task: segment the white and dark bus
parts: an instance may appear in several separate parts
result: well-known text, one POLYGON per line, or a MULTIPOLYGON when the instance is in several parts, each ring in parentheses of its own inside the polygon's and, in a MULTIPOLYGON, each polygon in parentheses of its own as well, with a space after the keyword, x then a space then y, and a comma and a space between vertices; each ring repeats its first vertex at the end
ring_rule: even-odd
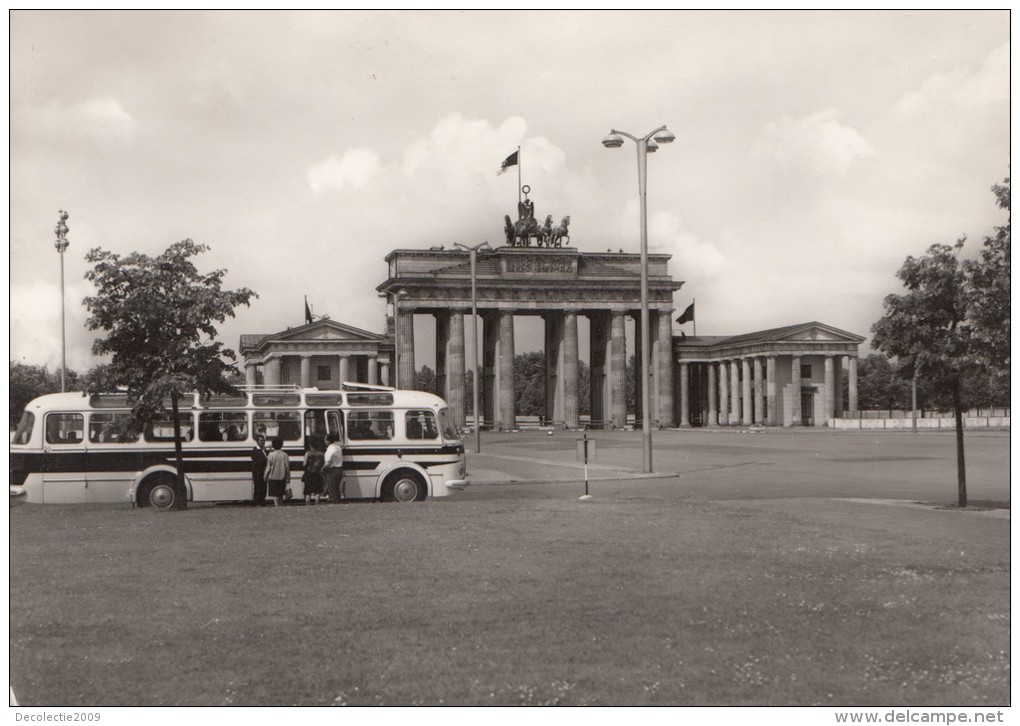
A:
POLYGON ((142 507, 172 508, 180 495, 193 502, 244 502, 253 500, 252 456, 256 432, 264 433, 268 441, 280 437, 292 466, 291 495, 303 497, 301 477, 304 455, 313 436, 323 441, 329 432, 339 432, 342 438, 347 498, 408 502, 443 497, 467 486, 465 448, 444 401, 433 394, 357 384, 344 384, 341 390, 302 389, 297 387, 242 387, 238 396, 186 397, 179 401, 186 492, 178 492, 173 422, 169 413, 148 423, 138 436, 123 433, 131 416, 127 395, 118 393, 87 396, 79 392, 44 395, 28 403, 10 442, 10 492, 30 503, 132 503, 142 507))

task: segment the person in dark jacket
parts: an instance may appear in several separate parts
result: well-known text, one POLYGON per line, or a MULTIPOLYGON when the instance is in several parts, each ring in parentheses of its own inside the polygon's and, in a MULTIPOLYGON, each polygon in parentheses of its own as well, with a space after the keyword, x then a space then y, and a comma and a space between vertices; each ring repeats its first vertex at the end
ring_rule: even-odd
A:
POLYGON ((260 432, 255 435, 256 445, 251 451, 252 467, 252 473, 254 489, 254 506, 265 506, 267 495, 267 483, 265 477, 265 470, 267 465, 268 457, 265 450, 266 438, 264 433, 260 432))

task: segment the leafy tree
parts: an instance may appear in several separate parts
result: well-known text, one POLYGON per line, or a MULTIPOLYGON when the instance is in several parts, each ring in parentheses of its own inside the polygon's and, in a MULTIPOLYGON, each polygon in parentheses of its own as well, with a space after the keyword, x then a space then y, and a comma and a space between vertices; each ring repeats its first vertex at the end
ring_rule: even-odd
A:
MULTIPOLYGON (((874 353, 858 361, 858 404, 861 409, 902 409, 909 408, 911 404, 910 382, 901 377, 894 366, 885 355, 874 353)), ((844 385, 849 382, 844 378, 844 385)))
MULTIPOLYGON (((1006 372, 1010 368, 1010 258, 1010 221, 1008 217, 1006 224, 996 228, 994 236, 985 238, 979 259, 965 261, 964 268, 969 290, 968 305, 968 315, 974 352, 996 371, 1006 372)), ((1002 185, 996 185, 992 188, 997 198, 998 206, 1008 212, 1010 208, 1010 179, 1006 178, 1002 185)))
POLYGON ((417 373, 416 371, 414 389, 434 394, 438 394, 437 377, 435 371, 425 364, 417 373))
POLYGON ((540 351, 517 354, 514 361, 515 406, 516 414, 524 416, 546 416, 546 405, 545 353, 540 351))
POLYGON ((932 245, 922 258, 908 257, 897 274, 909 292, 902 295, 890 294, 883 301, 886 313, 872 328, 874 345, 880 350, 898 359, 904 373, 925 379, 939 389, 949 391, 956 422, 958 501, 960 507, 966 507, 967 503, 961 388, 961 375, 971 365, 969 336, 966 326, 968 292, 963 268, 957 257, 965 240, 960 240, 952 247, 941 244, 932 245))
POLYGON ((85 259, 94 265, 85 277, 96 286, 97 294, 83 301, 90 314, 86 327, 107 332, 105 337, 95 339, 92 353, 113 358, 89 383, 89 392, 109 391, 117 387, 125 388, 134 405, 132 411, 138 428, 166 410, 164 402, 169 401, 174 426, 179 495, 175 506, 185 507, 185 487, 178 404, 180 397, 196 390, 203 395, 236 392, 224 376, 239 373, 232 361, 236 360, 234 352, 215 340, 216 324, 234 316, 237 305, 248 305, 255 293, 246 288, 230 291, 221 289, 225 269, 201 275, 190 259, 209 249, 188 239, 174 244, 155 258, 136 252, 125 257, 97 248, 89 251, 85 259))
MULTIPOLYGON (((46 366, 32 365, 10 361, 9 420, 11 426, 16 426, 22 415, 25 406, 34 399, 45 394, 59 392, 61 388, 59 372, 50 372, 46 366)), ((65 376, 65 388, 75 391, 80 385, 80 376, 72 370, 67 370, 65 376)))

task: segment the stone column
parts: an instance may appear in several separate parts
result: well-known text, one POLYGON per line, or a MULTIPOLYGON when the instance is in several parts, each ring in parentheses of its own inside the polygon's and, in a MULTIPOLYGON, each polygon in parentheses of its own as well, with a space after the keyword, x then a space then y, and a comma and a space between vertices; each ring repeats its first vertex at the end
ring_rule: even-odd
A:
POLYGON ((386 386, 390 386, 389 363, 380 362, 380 377, 381 385, 386 386))
POLYGON ((307 388, 311 387, 310 376, 311 354, 300 354, 300 386, 303 388, 307 388))
POLYGON ((371 385, 378 385, 377 368, 377 358, 373 355, 367 356, 367 383, 371 385))
POLYGON ((824 358, 824 395, 825 417, 824 425, 830 426, 835 413, 834 368, 833 356, 827 354, 824 358))
POLYGON ((708 387, 707 423, 710 427, 718 425, 719 421, 718 417, 719 413, 717 388, 716 377, 716 364, 712 362, 707 363, 708 387))
POLYGON ((753 360, 754 386, 754 422, 759 425, 765 425, 764 398, 765 388, 763 378, 763 371, 762 360, 760 356, 756 356, 753 360))
MULTIPOLYGON (((659 420, 661 425, 671 427, 675 425, 674 400, 675 395, 674 384, 674 359, 673 355, 671 318, 672 310, 659 311, 658 339, 659 345, 659 356, 658 360, 659 378, 658 396, 659 400, 659 420)), ((681 397, 687 396, 687 391, 683 390, 681 397)))
POLYGON ((681 428, 685 428, 690 427, 689 406, 690 406, 689 383, 689 364, 680 362, 680 388, 679 392, 680 404, 680 424, 681 428))
POLYGON ((516 429, 514 386, 514 324, 512 311, 500 311, 499 316, 499 397, 500 419, 501 426, 506 430, 516 429))
POLYGON ((465 427, 466 400, 465 391, 465 376, 466 368, 465 347, 464 310, 451 310, 449 320, 449 342, 446 358, 447 369, 445 398, 448 404, 455 425, 459 430, 465 427))
POLYGON ((495 314, 487 314, 482 316, 483 330, 482 368, 481 393, 482 401, 480 405, 482 412, 481 421, 491 426, 495 426, 497 422, 496 415, 497 386, 496 382, 497 362, 496 355, 498 336, 498 322, 495 314))
POLYGON ((728 361, 724 360, 719 362, 719 414, 718 425, 725 426, 729 424, 729 399, 730 395, 729 374, 729 365, 728 361))
POLYGON ((338 388, 342 386, 343 383, 349 380, 350 374, 350 355, 339 355, 338 380, 338 388))
POLYGON ((844 407, 842 394, 843 386, 843 360, 844 356, 834 356, 834 416, 841 419, 844 415, 844 407))
POLYGON ((609 341, 609 317, 603 313, 589 313, 589 320, 590 380, 589 384, 590 398, 590 420, 593 425, 604 427, 609 418, 606 403, 611 397, 607 390, 607 357, 609 341))
POLYGON ((250 362, 245 362, 245 382, 246 386, 255 386, 257 383, 257 365, 250 362))
POLYGON ((564 403, 564 424, 569 429, 576 429, 580 427, 579 418, 578 352, 577 314, 573 311, 569 311, 564 314, 563 325, 563 381, 564 403))
POLYGON ((635 350, 634 354, 635 364, 634 376, 635 386, 635 428, 641 429, 644 420, 643 409, 644 400, 643 395, 643 387, 646 383, 647 373, 647 367, 642 359, 642 341, 640 315, 635 317, 634 336, 634 341, 635 350))
POLYGON ((264 364, 264 382, 266 385, 279 386, 281 383, 281 358, 274 354, 267 359, 264 364))
POLYGON ((625 321, 623 313, 614 311, 611 315, 610 366, 610 415, 613 428, 625 428, 627 419, 626 396, 626 356, 625 321))
POLYGON ((752 391, 751 369, 750 362, 747 358, 741 359, 742 379, 742 416, 741 423, 746 426, 750 426, 753 422, 753 415, 752 408, 753 404, 752 391))
POLYGON ((730 363, 731 402, 730 421, 730 425, 738 425, 741 423, 740 378, 740 363, 739 359, 732 359, 730 363))
POLYGON ((544 329, 545 369, 545 421, 549 423, 565 420, 564 413, 563 360, 563 314, 556 312, 543 313, 544 329))
POLYGON ((859 416, 858 402, 857 356, 848 356, 848 406, 850 416, 855 418, 859 416))
POLYGON ((790 389, 792 395, 791 416, 787 425, 798 426, 802 424, 801 417, 801 381, 800 356, 793 356, 791 359, 791 385, 790 389))
POLYGON ((770 425, 777 425, 780 420, 779 412, 777 406, 776 358, 774 355, 766 358, 766 389, 767 423, 770 425))
POLYGON ((399 352, 398 357, 397 388, 414 389, 416 367, 414 351, 414 332, 413 313, 400 311, 397 316, 396 327, 396 344, 399 352))
POLYGON ((449 401, 447 397, 447 361, 450 333, 450 310, 442 310, 434 313, 435 323, 435 362, 436 392, 438 396, 449 401))

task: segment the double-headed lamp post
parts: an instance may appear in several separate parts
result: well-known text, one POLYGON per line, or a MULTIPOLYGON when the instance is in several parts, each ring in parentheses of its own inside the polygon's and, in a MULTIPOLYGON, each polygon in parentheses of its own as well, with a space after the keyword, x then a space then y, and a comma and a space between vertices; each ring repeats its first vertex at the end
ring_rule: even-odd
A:
POLYGON ((614 129, 601 141, 606 148, 617 148, 623 145, 625 136, 635 142, 637 146, 638 178, 640 206, 641 322, 641 358, 639 373, 641 377, 642 405, 643 472, 648 473, 653 471, 652 458, 650 387, 649 375, 650 353, 647 242, 647 154, 656 151, 659 144, 671 143, 676 138, 664 125, 641 137, 636 137, 626 132, 614 129))
POLYGON ((60 278, 61 300, 61 367, 60 372, 61 392, 66 391, 66 350, 64 276, 64 253, 69 245, 66 235, 69 229, 66 223, 69 215, 66 211, 60 209, 58 223, 55 228, 56 240, 54 244, 60 256, 60 278))
POLYGON ((479 381, 480 373, 478 365, 478 325, 476 283, 477 277, 476 273, 477 253, 481 250, 491 250, 490 244, 486 241, 474 246, 469 246, 455 242, 455 246, 468 251, 470 256, 471 286, 472 309, 473 351, 473 411, 475 442, 475 452, 480 454, 481 446, 481 439, 480 435, 481 421, 479 406, 479 381))

